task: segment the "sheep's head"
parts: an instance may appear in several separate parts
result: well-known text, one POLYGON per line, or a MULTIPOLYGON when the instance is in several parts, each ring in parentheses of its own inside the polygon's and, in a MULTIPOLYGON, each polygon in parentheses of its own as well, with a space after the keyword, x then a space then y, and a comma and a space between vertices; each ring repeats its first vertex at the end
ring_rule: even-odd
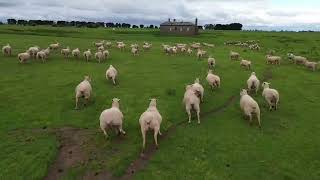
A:
POLYGON ((211 70, 210 68, 208 71, 208 74, 212 74, 213 72, 212 68, 211 70))
POLYGON ((265 82, 263 82, 262 85, 263 88, 269 88, 270 84, 271 83, 265 82))
POLYGON ((252 72, 251 75, 254 76, 257 74, 254 72, 252 72))
POLYGON ((116 98, 113 98, 112 101, 112 107, 118 107, 118 109, 120 105, 119 101, 120 103, 120 99, 116 98))
POLYGON ((90 82, 91 82, 91 77, 88 75, 87 75, 83 78, 86 80, 90 82))
POLYGON ((240 92, 240 95, 241 97, 248 94, 246 89, 242 89, 240 92))
POLYGON ((195 83, 200 83, 200 82, 199 78, 196 78, 194 82, 195 83))
POLYGON ((157 99, 156 98, 152 98, 151 97, 149 106, 154 106, 154 108, 157 104, 157 99))

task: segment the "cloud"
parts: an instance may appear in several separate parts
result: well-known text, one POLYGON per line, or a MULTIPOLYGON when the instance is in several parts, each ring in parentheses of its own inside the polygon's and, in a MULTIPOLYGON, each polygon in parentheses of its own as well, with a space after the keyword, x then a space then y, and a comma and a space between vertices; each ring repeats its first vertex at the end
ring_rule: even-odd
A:
MULTIPOLYGON (((273 3, 269 0, 156 0, 152 1, 148 0, 88 0, 51 0, 47 1, 39 0, 11 0, 8 2, 0 2, 0 17, 4 20, 8 18, 27 19, 74 20, 99 21, 107 22, 111 21, 126 22, 138 24, 140 23, 151 24, 159 24, 169 18, 174 18, 186 21, 193 21, 197 16, 200 24, 213 23, 224 23, 239 22, 247 26, 289 26, 297 24, 320 24, 320 12, 317 8, 312 6, 299 8, 299 4, 290 3, 286 4, 281 4, 273 3)), ((302 3, 307 3, 306 0, 302 3)))

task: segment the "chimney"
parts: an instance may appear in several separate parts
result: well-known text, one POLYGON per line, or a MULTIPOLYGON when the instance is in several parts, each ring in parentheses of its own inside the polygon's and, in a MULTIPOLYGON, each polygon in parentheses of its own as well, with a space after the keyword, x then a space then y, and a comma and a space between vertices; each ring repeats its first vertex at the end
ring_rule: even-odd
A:
POLYGON ((168 22, 170 22, 170 18, 168 18, 168 22))
POLYGON ((196 17, 195 21, 195 25, 198 26, 198 19, 196 17))
POLYGON ((176 19, 173 19, 174 22, 176 22, 176 19))

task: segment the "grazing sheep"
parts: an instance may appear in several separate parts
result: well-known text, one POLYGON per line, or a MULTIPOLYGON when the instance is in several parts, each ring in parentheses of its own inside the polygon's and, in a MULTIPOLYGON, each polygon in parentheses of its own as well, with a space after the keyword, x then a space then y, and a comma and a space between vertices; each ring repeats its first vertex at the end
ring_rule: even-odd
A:
POLYGON ((249 71, 251 68, 251 61, 245 60, 241 60, 240 62, 240 66, 243 67, 247 68, 249 71))
POLYGON ((281 59, 281 57, 280 56, 276 56, 266 55, 266 63, 269 64, 275 64, 280 65, 281 59))
POLYGON ((12 52, 12 49, 10 45, 8 44, 2 47, 2 51, 5 57, 6 56, 11 56, 12 52))
POLYGON ((236 52, 230 51, 230 59, 233 60, 239 60, 240 56, 240 54, 236 52))
POLYGON ((21 53, 18 54, 18 58, 20 62, 20 63, 24 63, 25 62, 31 58, 30 52, 29 51, 25 51, 27 52, 21 53))
POLYGON ((188 47, 187 52, 189 56, 192 55, 192 51, 193 52, 191 48, 189 48, 188 47))
POLYGON ((214 68, 216 63, 215 58, 211 57, 209 57, 208 60, 208 66, 209 70, 210 68, 214 68))
POLYGON ((50 53, 50 47, 47 48, 43 50, 46 55, 46 59, 49 55, 50 53))
POLYGON ((273 108, 274 107, 276 111, 278 106, 279 100, 279 94, 277 90, 269 88, 270 84, 271 83, 265 82, 262 83, 263 90, 262 95, 268 103, 269 104, 269 108, 270 112, 273 108))
POLYGON ((202 85, 201 86, 199 78, 196 78, 196 79, 192 85, 193 88, 198 95, 202 103, 204 100, 204 89, 202 85))
POLYGON ((83 55, 88 63, 88 61, 89 61, 92 55, 91 50, 89 49, 83 53, 83 55))
POLYGON ((288 58, 294 62, 296 64, 301 64, 301 65, 305 64, 305 61, 307 61, 307 58, 300 56, 295 56, 294 54, 290 53, 288 54, 288 58))
POLYGON ((145 148, 146 136, 147 131, 149 130, 153 130, 154 132, 154 139, 156 147, 158 147, 158 143, 157 138, 158 134, 161 135, 162 135, 160 129, 161 124, 162 120, 162 117, 157 108, 157 100, 155 99, 151 99, 150 102, 149 106, 145 112, 143 113, 142 114, 139 119, 139 124, 140 124, 143 141, 143 149, 145 148))
POLYGON ((99 42, 95 42, 93 43, 95 47, 96 45, 97 49, 98 47, 103 46, 105 41, 103 40, 99 42))
POLYGON ((80 48, 75 48, 77 49, 72 50, 72 56, 78 59, 79 58, 81 53, 79 49, 80 48))
POLYGON ((36 55, 40 50, 41 49, 37 46, 33 46, 35 47, 30 47, 28 50, 29 54, 34 58, 36 58, 36 55))
POLYGON ((131 50, 131 52, 133 55, 134 56, 139 55, 138 52, 139 52, 137 48, 133 47, 131 50))
POLYGON ((105 57, 103 53, 104 52, 99 51, 95 53, 95 57, 98 61, 100 64, 102 60, 104 60, 105 57))
POLYGON ((104 51, 104 49, 105 51, 104 46, 99 46, 98 49, 98 51, 104 51))
POLYGON ((252 116, 255 114, 257 118, 259 126, 259 128, 261 128, 260 111, 259 105, 258 104, 252 97, 248 95, 247 90, 243 89, 240 93, 240 107, 242 111, 243 111, 246 116, 249 116, 249 121, 251 126, 252 124, 252 116))
POLYGON ((197 114, 198 124, 200 124, 200 100, 197 93, 194 89, 192 85, 187 85, 186 87, 186 91, 184 95, 183 102, 185 105, 186 111, 188 115, 188 122, 191 123, 191 110, 195 110, 197 114))
POLYGON ((306 60, 304 64, 306 68, 307 68, 313 71, 316 71, 318 63, 320 63, 320 62, 316 63, 318 62, 311 62, 307 60, 306 60))
POLYGON ((116 80, 118 73, 116 69, 111 65, 110 65, 106 72, 106 79, 109 80, 107 79, 112 79, 114 86, 116 84, 116 80))
POLYGON ((60 44, 57 42, 58 43, 50 44, 49 47, 50 49, 55 50, 59 49, 60 48, 60 44))
POLYGON ((103 55, 105 59, 108 59, 110 56, 110 54, 108 50, 104 50, 106 51, 103 51, 103 55))
POLYGON ((64 49, 61 49, 61 54, 66 58, 70 55, 71 51, 69 47, 68 47, 64 49))
POLYGON ((83 81, 79 84, 77 86, 75 90, 76 96, 75 95, 76 100, 76 104, 75 109, 78 109, 78 104, 79 98, 83 97, 84 98, 86 102, 83 104, 86 105, 88 103, 92 92, 92 88, 90 82, 91 82, 91 78, 89 76, 85 76, 83 81))
POLYGON ((40 51, 36 54, 36 58, 39 59, 41 59, 44 64, 46 57, 47 59, 46 53, 44 51, 40 51))
POLYGON ((116 127, 117 131, 120 136, 121 132, 124 136, 127 133, 122 129, 123 119, 123 114, 120 109, 120 99, 116 98, 113 98, 112 103, 112 107, 103 111, 100 116, 100 127, 106 137, 108 137, 107 130, 109 128, 116 127))
POLYGON ((126 45, 122 42, 118 42, 118 45, 117 46, 121 51, 124 50, 126 45))
POLYGON ((198 60, 199 59, 205 56, 207 53, 206 51, 199 49, 198 48, 197 55, 198 60))
POLYGON ((220 78, 219 76, 212 73, 212 70, 209 70, 206 79, 210 86, 212 90, 216 87, 219 88, 220 88, 220 78))
POLYGON ((255 90, 256 91, 256 95, 259 89, 260 83, 260 82, 257 77, 254 71, 253 73, 252 71, 251 75, 247 81, 248 90, 251 91, 255 90))

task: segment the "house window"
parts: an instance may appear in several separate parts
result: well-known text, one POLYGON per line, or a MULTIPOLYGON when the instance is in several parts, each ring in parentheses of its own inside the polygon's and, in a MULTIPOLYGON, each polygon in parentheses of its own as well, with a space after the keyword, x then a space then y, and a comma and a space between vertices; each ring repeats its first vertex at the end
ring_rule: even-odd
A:
POLYGON ((175 32, 177 29, 177 27, 175 27, 175 32))
POLYGON ((183 30, 182 26, 180 29, 180 32, 184 31, 183 30))
POLYGON ((191 29, 188 27, 187 30, 188 31, 191 29))

